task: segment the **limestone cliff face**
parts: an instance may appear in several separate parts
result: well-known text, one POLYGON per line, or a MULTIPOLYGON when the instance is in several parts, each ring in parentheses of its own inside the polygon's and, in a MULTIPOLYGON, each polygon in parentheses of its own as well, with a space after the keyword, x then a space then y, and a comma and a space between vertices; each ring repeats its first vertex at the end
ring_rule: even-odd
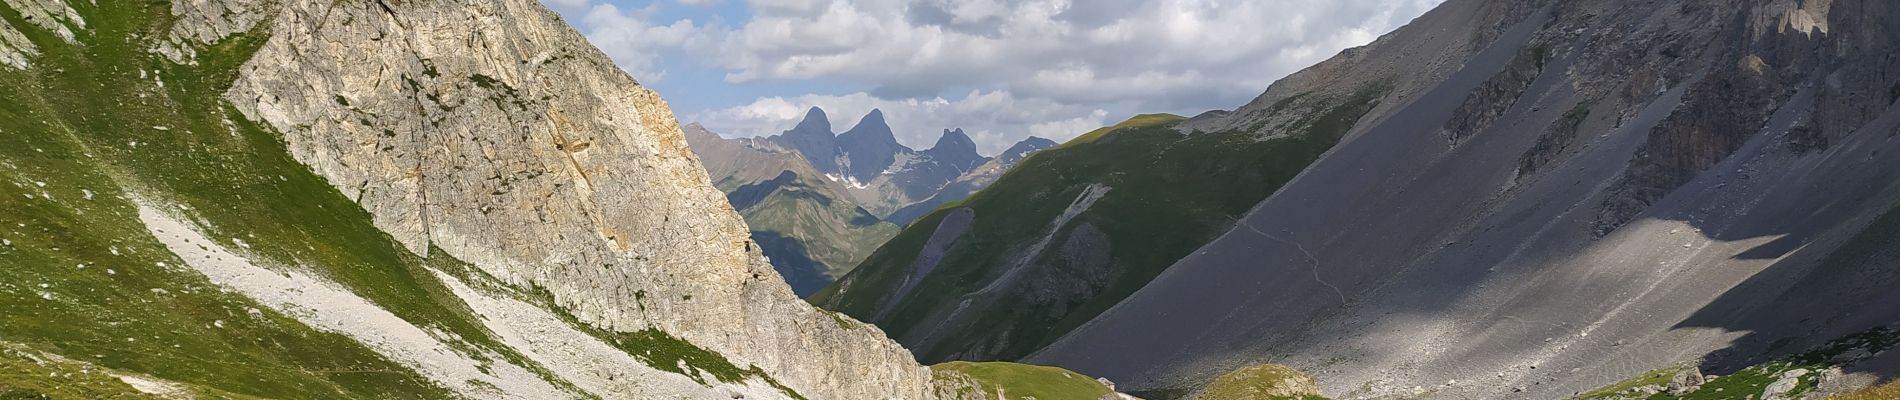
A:
MULTIPOLYGON (((686 144, 676 120, 659 96, 629 78, 555 15, 532 0, 477 0, 446 2, 375 1, 346 2, 231 0, 175 3, 181 22, 172 34, 174 43, 212 42, 268 19, 269 40, 243 68, 225 98, 244 114, 281 132, 292 155, 371 213, 375 225, 417 254, 446 253, 510 284, 543 289, 581 321, 621 333, 656 328, 725 355, 738 365, 754 365, 809 398, 928 398, 930 373, 874 327, 836 320, 797 299, 761 256, 744 223, 728 206, 686 144)), ((190 61, 189 51, 157 50, 178 61, 190 61)))

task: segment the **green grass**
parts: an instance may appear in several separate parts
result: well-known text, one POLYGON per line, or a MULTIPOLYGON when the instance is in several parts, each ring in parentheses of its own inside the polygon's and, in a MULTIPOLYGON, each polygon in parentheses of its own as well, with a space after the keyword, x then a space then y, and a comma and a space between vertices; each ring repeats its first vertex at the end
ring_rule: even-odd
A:
POLYGON ((1264 364, 1238 369, 1227 373, 1217 378, 1204 389, 1198 399, 1205 400, 1326 400, 1318 394, 1311 377, 1292 368, 1275 364, 1264 364))
POLYGON ((1141 114, 1111 126, 1096 129, 1078 136, 1056 147, 1058 149, 1078 145, 1096 142, 1114 132, 1123 130, 1156 127, 1176 123, 1186 118, 1171 114, 1141 114))
POLYGON ((1850 393, 1842 395, 1829 397, 1828 400, 1885 400, 1900 399, 1900 380, 1870 387, 1850 393))
MULTIPOLYGON (((1109 236, 1112 264, 1107 284, 1092 296, 1057 304, 1031 304, 1018 297, 988 297, 996 306, 978 310, 972 320, 960 321, 934 347, 913 349, 925 362, 940 361, 969 348, 996 348, 999 359, 1013 359, 1042 346, 1103 311, 1148 282, 1174 262, 1231 227, 1236 218, 1284 184, 1339 141, 1345 133, 1385 92, 1377 86, 1337 99, 1307 97, 1282 111, 1300 116, 1296 122, 1274 131, 1183 134, 1172 129, 1179 116, 1147 115, 1079 137, 1063 146, 1031 156, 990 186, 955 206, 976 210, 971 227, 924 282, 916 286, 879 325, 895 338, 936 323, 930 311, 987 285, 1022 248, 1044 234, 1048 224, 1091 184, 1105 184, 1113 190, 1064 229, 1086 222, 1109 236), (1264 133, 1285 133, 1267 139, 1264 133), (1002 334, 994 327, 1012 327, 1002 334)), ((812 296, 812 302, 866 321, 902 282, 909 266, 952 205, 917 220, 876 251, 845 279, 812 296)))
MULTIPOLYGON (((330 276, 353 276, 376 287, 396 288, 409 279, 384 280, 392 264, 330 263, 329 254, 359 254, 358 247, 388 240, 349 231, 317 234, 345 219, 367 227, 360 215, 341 213, 342 198, 289 158, 275 138, 253 128, 234 133, 223 124, 229 116, 219 96, 234 76, 237 66, 262 44, 262 34, 244 34, 202 50, 199 66, 177 66, 148 53, 148 38, 163 37, 171 18, 168 4, 145 2, 70 3, 90 24, 78 37, 83 45, 70 45, 23 21, 17 11, 0 6, 0 19, 26 33, 43 51, 29 71, 0 70, 0 181, 0 234, 13 243, 0 251, 0 338, 96 365, 204 387, 279 398, 441 398, 449 395, 441 388, 346 337, 318 331, 239 296, 224 293, 198 275, 178 268, 184 264, 145 231, 130 200, 135 193, 199 209, 213 235, 229 245, 240 238, 282 265, 332 265, 330 276), (290 259, 288 250, 270 244, 293 246, 309 258, 290 259), (300 236, 315 240, 279 241, 283 236, 300 236)), ((417 320, 450 320, 438 310, 405 313, 417 320)))
POLYGON ((1648 386, 1667 386, 1681 368, 1662 368, 1649 371, 1629 379, 1580 394, 1574 399, 1581 400, 1604 399, 1611 399, 1637 388, 1648 386))
MULTIPOLYGON (((1834 340, 1808 351, 1757 364, 1709 381, 1696 390, 1679 396, 1666 393, 1658 393, 1645 398, 1651 400, 1721 400, 1753 395, 1758 396, 1786 372, 1804 368, 1809 373, 1799 378, 1796 386, 1789 394, 1796 399, 1813 390, 1819 385, 1820 372, 1837 366, 1837 358, 1856 349, 1866 350, 1867 354, 1876 354, 1900 345, 1900 331, 1887 327, 1878 327, 1834 340)), ((1615 396, 1630 389, 1650 385, 1667 385, 1678 369, 1658 369, 1622 382, 1594 390, 1578 396, 1579 400, 1620 398, 1615 396)))
POLYGON ((984 398, 1000 391, 1005 394, 1005 399, 1036 399, 1045 400, 1068 399, 1099 399, 1114 392, 1092 378, 1062 368, 1002 362, 986 362, 978 363, 958 361, 934 365, 930 367, 938 382, 952 381, 975 383, 975 393, 964 394, 984 398))

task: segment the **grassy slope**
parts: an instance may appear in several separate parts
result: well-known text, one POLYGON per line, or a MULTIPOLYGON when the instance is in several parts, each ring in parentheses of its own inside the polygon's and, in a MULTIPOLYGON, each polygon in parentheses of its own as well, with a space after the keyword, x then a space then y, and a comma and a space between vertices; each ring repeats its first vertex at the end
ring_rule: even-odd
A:
POLYGON ((967 377, 977 385, 977 393, 965 393, 967 398, 991 398, 984 395, 1003 394, 1005 399, 1099 399, 1114 392, 1108 387, 1086 376, 1062 368, 998 362, 973 363, 969 362, 951 362, 931 366, 932 371, 940 381, 967 377))
MULTIPOLYGON (((29 71, 0 70, 0 211, 0 237, 11 243, 0 247, 0 342, 16 343, 111 369, 141 373, 194 386, 279 398, 449 398, 445 390, 344 336, 318 331, 236 295, 222 292, 155 241, 138 221, 133 194, 193 209, 207 235, 254 254, 262 264, 307 267, 414 324, 451 334, 451 344, 480 359, 491 352, 551 378, 550 374, 499 343, 427 269, 432 263, 404 250, 370 224, 370 216, 289 155, 277 135, 242 118, 220 99, 237 69, 263 42, 263 33, 244 34, 200 51, 200 66, 178 66, 145 51, 169 29, 171 15, 166 2, 70 2, 89 23, 73 46, 23 21, 17 12, 0 5, 0 18, 31 36, 44 53, 29 71)), ((678 357, 648 356, 649 363, 676 369, 678 357)))
POLYGON ((916 349, 921 360, 936 361, 968 348, 992 345, 1000 341, 981 334, 997 326, 1015 327, 997 358, 1010 359, 1027 354, 1110 307, 1145 284, 1172 263, 1229 228, 1234 219, 1283 185, 1326 151, 1381 97, 1383 89, 1369 88, 1349 97, 1285 104, 1282 111, 1300 116, 1293 124, 1265 132, 1232 132, 1183 135, 1169 126, 1180 117, 1149 115, 1083 135, 1064 145, 1032 155, 992 185, 962 202, 950 204, 912 224, 874 253, 851 274, 848 291, 836 284, 813 296, 812 302, 866 320, 905 277, 910 264, 949 208, 968 207, 977 211, 971 228, 930 276, 899 304, 891 318, 878 324, 898 338, 931 317, 929 310, 986 285, 1021 248, 1043 234, 1047 224, 1090 184, 1101 183, 1114 189, 1075 221, 1091 223, 1110 236, 1113 265, 1106 288, 1092 298, 1074 299, 1070 313, 1051 316, 1048 309, 1003 301, 954 333, 934 348, 916 349), (1264 133, 1288 134, 1262 140, 1264 133))
MULTIPOLYGON (((16 11, 0 7, 6 22, 30 35, 45 53, 32 71, 0 71, 0 174, 8 183, 0 185, 0 230, 11 243, 0 252, 0 339, 110 368, 145 373, 164 379, 243 393, 292 398, 371 397, 442 397, 445 391, 343 336, 319 332, 240 297, 222 292, 198 275, 175 268, 184 264, 150 236, 139 222, 129 192, 138 191, 213 212, 213 225, 233 228, 214 235, 257 243, 273 243, 271 235, 299 234, 339 218, 321 210, 333 204, 313 189, 329 189, 277 149, 275 158, 253 147, 261 142, 278 148, 274 138, 227 133, 219 94, 235 69, 261 42, 254 36, 241 37, 205 52, 202 66, 174 66, 144 52, 146 45, 129 38, 159 36, 169 22, 169 5, 143 2, 107 2, 97 7, 74 2, 91 27, 78 35, 85 46, 69 45, 24 22, 16 11), (153 79, 140 79, 140 69, 168 84, 160 89, 153 79), (275 220, 307 222, 298 226, 266 222, 275 220)), ((337 243, 322 248, 338 254, 344 247, 337 243)), ((346 231, 330 239, 353 239, 346 231)))
POLYGON ((1301 372, 1292 368, 1275 364, 1264 364, 1239 369, 1227 373, 1216 379, 1197 398, 1201 400, 1326 400, 1311 383, 1312 379, 1301 372), (1306 387, 1296 387, 1291 385, 1303 385, 1306 387))
POLYGON ((1871 387, 1848 394, 1830 398, 1829 400, 1888 400, 1900 398, 1900 381, 1895 381, 1871 387))

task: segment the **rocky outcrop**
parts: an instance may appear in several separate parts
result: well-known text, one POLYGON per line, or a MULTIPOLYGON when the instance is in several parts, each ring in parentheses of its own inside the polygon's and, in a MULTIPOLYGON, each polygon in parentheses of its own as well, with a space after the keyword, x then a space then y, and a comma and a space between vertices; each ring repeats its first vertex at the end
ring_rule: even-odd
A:
POLYGON ((87 28, 86 20, 64 0, 4 0, 4 4, 20 14, 20 18, 31 24, 49 31, 61 40, 69 44, 78 43, 79 33, 85 32, 87 28))
MULTIPOLYGON (((923 398, 929 390, 930 373, 876 330, 841 323, 796 299, 762 257, 739 216, 728 207, 685 142, 675 118, 658 95, 634 82, 543 6, 528 0, 478 0, 463 2, 342 2, 288 1, 270 12, 270 38, 244 68, 225 97, 244 114, 281 132, 291 154, 367 210, 377 226, 418 255, 441 251, 513 286, 547 291, 558 305, 586 324, 621 333, 656 328, 723 355, 739 366, 751 365, 809 398, 923 398)), ((200 2, 179 8, 182 20, 206 24, 173 34, 203 43, 256 21, 228 15, 253 3, 211 4, 200 2)))
POLYGON ((9 24, 0 22, 0 65, 16 69, 26 69, 29 65, 29 59, 38 54, 38 48, 24 35, 9 24))
MULTIPOLYGON (((87 28, 86 20, 62 0, 4 0, 4 4, 19 13, 21 19, 34 26, 49 31, 63 41, 70 44, 80 43, 76 32, 84 32, 87 28)), ((27 69, 30 65, 29 60, 39 54, 39 49, 21 30, 4 21, 0 21, 0 65, 16 69, 27 69)))
POLYGON ((271 16, 279 0, 179 0, 171 2, 171 12, 176 18, 164 42, 153 50, 174 62, 190 64, 196 63, 197 56, 195 52, 197 47, 213 44, 228 37, 250 31, 271 16))

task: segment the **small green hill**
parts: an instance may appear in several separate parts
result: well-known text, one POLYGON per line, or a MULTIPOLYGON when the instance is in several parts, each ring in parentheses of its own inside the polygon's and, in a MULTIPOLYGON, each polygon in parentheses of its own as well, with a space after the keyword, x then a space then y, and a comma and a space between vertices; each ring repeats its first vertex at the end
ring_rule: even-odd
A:
POLYGON ((939 387, 954 393, 942 393, 943 397, 957 399, 991 399, 1004 400, 1027 399, 1049 400, 1066 399, 1087 400, 1100 399, 1113 394, 1113 390, 1100 382, 1078 373, 1061 368, 1002 362, 950 362, 930 366, 939 387))
POLYGON ((1325 400, 1313 378, 1292 368, 1276 364, 1263 364, 1238 369, 1224 374, 1211 383, 1195 398, 1199 400, 1325 400))

